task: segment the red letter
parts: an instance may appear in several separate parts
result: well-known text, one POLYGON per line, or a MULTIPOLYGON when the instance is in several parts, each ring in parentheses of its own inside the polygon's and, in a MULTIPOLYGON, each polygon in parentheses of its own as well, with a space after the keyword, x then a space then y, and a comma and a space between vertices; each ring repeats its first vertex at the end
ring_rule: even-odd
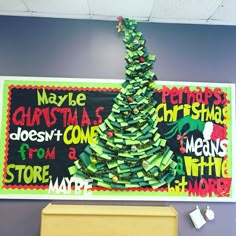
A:
POLYGON ((95 119, 93 122, 94 125, 100 125, 102 122, 102 117, 99 113, 99 112, 104 110, 104 107, 98 107, 96 110, 96 116, 98 120, 96 121, 95 119))

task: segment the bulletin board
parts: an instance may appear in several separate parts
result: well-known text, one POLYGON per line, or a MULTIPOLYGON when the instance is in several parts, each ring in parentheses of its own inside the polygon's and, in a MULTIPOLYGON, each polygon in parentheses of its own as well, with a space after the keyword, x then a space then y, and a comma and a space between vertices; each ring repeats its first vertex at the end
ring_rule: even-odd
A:
MULTIPOLYGON (((0 146, 0 198, 29 199, 101 200, 143 200, 156 201, 160 200, 173 201, 235 201, 234 167, 235 149, 234 145, 235 133, 235 85, 223 83, 201 83, 156 81, 153 96, 155 106, 148 112, 153 114, 154 120, 147 117, 147 123, 139 127, 143 133, 137 135, 134 127, 132 131, 139 138, 137 143, 134 138, 128 141, 122 139, 122 135, 111 131, 107 132, 104 140, 116 150, 118 156, 116 161, 109 159, 109 155, 97 147, 99 136, 103 137, 104 125, 118 127, 123 125, 129 127, 133 121, 129 123, 123 120, 113 121, 110 113, 122 114, 122 106, 113 105, 121 91, 123 81, 117 80, 20 77, 1 77, 1 93, 0 107, 1 111, 0 146), (146 136, 145 129, 152 124, 155 148, 147 149, 145 145, 146 136), (88 147, 102 155, 97 155, 99 162, 89 159, 88 147), (136 164, 128 168, 127 160, 131 158, 130 153, 140 158, 136 164), (112 171, 105 175, 116 165, 119 170, 120 176, 115 176, 112 171), (88 176, 82 173, 91 173, 87 170, 93 171, 94 175, 88 176), (131 151, 124 150, 125 146, 131 146, 131 151), (144 179, 142 183, 137 180, 140 176, 144 179), (111 144, 115 139, 120 145, 111 144), (147 172, 147 176, 141 176, 147 172), (132 175, 137 177, 128 178, 132 175), (147 187, 145 180, 149 183, 147 187)), ((139 111, 134 111, 133 120, 139 120, 135 117, 139 111)))

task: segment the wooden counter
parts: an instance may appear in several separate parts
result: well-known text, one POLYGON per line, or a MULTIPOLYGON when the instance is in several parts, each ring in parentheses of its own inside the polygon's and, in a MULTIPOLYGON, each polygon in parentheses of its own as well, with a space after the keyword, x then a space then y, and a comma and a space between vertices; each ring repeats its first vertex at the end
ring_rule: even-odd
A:
POLYGON ((96 205, 63 205, 49 204, 42 210, 41 221, 41 236, 152 236, 178 236, 178 218, 177 213, 172 206, 118 206, 96 205))

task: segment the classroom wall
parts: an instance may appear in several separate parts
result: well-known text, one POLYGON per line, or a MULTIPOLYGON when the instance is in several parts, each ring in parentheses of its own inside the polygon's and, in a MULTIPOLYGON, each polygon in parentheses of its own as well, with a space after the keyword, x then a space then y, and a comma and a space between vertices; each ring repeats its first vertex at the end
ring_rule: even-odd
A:
MULTIPOLYGON (((0 76, 23 76, 64 77, 85 78, 124 79, 125 73, 125 48, 122 41, 122 35, 118 34, 115 27, 117 22, 39 18, 0 16, 0 76)), ((236 27, 230 26, 216 26, 169 24, 145 23, 139 23, 138 29, 143 33, 149 53, 157 55, 157 59, 153 70, 158 76, 159 80, 214 82, 235 82, 236 70, 236 27)), ((207 236, 211 235, 218 236, 226 235, 231 236, 235 235, 236 229, 236 203, 159 202, 103 201, 76 201, 70 202, 52 201, 54 203, 79 204, 143 205, 173 205, 179 213, 179 236, 207 236), (188 215, 198 203, 201 209, 209 205, 215 212, 216 218, 199 230, 194 229, 188 215)), ((40 217, 41 211, 50 201, 40 200, 0 200, 0 236, 40 236, 40 217)), ((155 232, 158 236, 158 227, 155 232)))

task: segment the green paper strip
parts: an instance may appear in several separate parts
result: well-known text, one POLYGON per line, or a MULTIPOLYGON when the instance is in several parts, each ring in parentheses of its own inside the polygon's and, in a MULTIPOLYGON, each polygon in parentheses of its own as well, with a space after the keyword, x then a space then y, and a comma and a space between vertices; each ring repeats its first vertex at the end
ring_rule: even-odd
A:
POLYGON ((95 165, 90 165, 86 168, 91 172, 96 173, 97 171, 97 169, 95 165))
POLYGON ((118 166, 118 163, 115 161, 111 161, 113 162, 108 162, 107 165, 109 169, 110 169, 114 168, 118 166))
POLYGON ((88 155, 84 152, 80 154, 80 157, 79 155, 81 162, 82 160, 83 165, 87 166, 86 167, 90 164, 90 160, 88 155))
POLYGON ((120 173, 124 173, 129 172, 130 174, 130 169, 123 169, 123 170, 119 167, 117 167, 117 172, 120 173))
POLYGON ((162 163, 162 164, 166 165, 171 157, 172 157, 173 153, 170 149, 169 151, 165 157, 163 158, 162 163))
POLYGON ((75 165, 78 170, 79 168, 80 170, 81 166, 78 161, 78 160, 74 162, 75 165))
POLYGON ((76 174, 77 170, 77 167, 76 166, 72 166, 68 168, 69 173, 71 176, 75 174, 76 174))
POLYGON ((161 139, 160 146, 165 147, 166 145, 166 140, 165 139, 161 139))
POLYGON ((90 146, 92 150, 93 150, 99 155, 101 155, 103 152, 103 148, 101 146, 97 145, 92 145, 90 146))
POLYGON ((110 188, 111 188, 111 185, 107 183, 105 183, 102 181, 97 181, 97 185, 101 187, 110 188))
POLYGON ((103 152, 100 156, 100 158, 102 158, 106 160, 111 160, 111 157, 108 155, 104 153, 103 152))
POLYGON ((137 172, 137 176, 140 178, 144 177, 144 173, 142 171, 138 171, 140 172, 137 172))

